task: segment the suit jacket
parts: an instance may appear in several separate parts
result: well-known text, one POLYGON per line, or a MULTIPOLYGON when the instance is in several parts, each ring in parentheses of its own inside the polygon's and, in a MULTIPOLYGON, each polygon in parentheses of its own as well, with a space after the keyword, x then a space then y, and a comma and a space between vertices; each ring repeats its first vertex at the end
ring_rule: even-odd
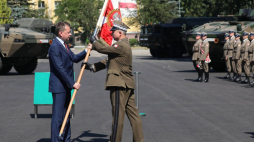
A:
POLYGON ((49 92, 56 93, 71 91, 73 88, 74 83, 75 85, 74 78, 73 62, 77 63, 83 59, 84 59, 86 55, 86 51, 85 50, 80 53, 76 55, 71 51, 69 47, 68 46, 69 51, 70 52, 68 52, 59 40, 55 38, 49 49, 48 53, 49 55, 50 71, 49 88, 49 92))
POLYGON ((227 58, 231 58, 233 54, 234 45, 235 37, 236 36, 232 36, 231 38, 230 36, 228 49, 227 58))
POLYGON ((250 44, 250 42, 247 37, 244 41, 243 39, 243 42, 241 46, 241 53, 240 60, 243 60, 247 58, 248 52, 248 48, 250 44))
POLYGON ((202 41, 202 45, 200 49, 200 60, 205 60, 209 52, 209 42, 207 40, 203 40, 205 41, 202 41), (204 52, 203 55, 201 50, 201 48, 204 52))
POLYGON ((200 38, 199 40, 197 40, 193 46, 193 50, 192 48, 193 53, 192 60, 197 60, 198 59, 198 55, 200 52, 200 48, 202 41, 200 38))
POLYGON ((101 44, 98 42, 94 42, 93 45, 93 50, 95 50, 99 52, 100 53, 109 55, 108 56, 108 60, 104 60, 98 63, 95 63, 94 66, 96 72, 106 68, 107 67, 108 68, 107 73, 105 88, 105 89, 109 91, 110 87, 121 87, 125 88, 127 87, 133 89, 135 88, 134 78, 132 72, 132 54, 131 47, 126 37, 123 39, 118 41, 111 46, 105 46, 101 44))
POLYGON ((227 40, 224 45, 223 49, 224 51, 223 58, 226 58, 228 53, 229 40, 227 40))
POLYGON ((235 60, 239 60, 240 59, 241 47, 241 43, 240 39, 234 42, 234 47, 232 59, 235 60))

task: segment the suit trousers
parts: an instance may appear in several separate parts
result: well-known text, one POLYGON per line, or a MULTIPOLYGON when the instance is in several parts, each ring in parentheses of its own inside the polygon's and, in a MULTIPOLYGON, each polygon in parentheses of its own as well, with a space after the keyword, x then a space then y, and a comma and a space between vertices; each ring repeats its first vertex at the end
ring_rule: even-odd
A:
POLYGON ((200 69, 204 69, 204 72, 209 72, 209 67, 208 63, 205 63, 205 61, 201 61, 199 62, 200 64, 200 69))
POLYGON ((234 73, 237 73, 237 60, 232 60, 232 68, 234 73))
POLYGON ((112 124, 112 132, 110 138, 110 142, 121 142, 125 115, 125 112, 131 124, 133 132, 133 142, 144 142, 143 134, 142 125, 141 119, 137 108, 135 104, 135 98, 134 89, 115 87, 110 89, 110 96, 112 108, 112 115, 113 119, 112 124))
POLYGON ((231 72, 232 68, 231 70, 231 64, 232 60, 231 62, 232 58, 228 58, 225 62, 226 62, 227 72, 231 72))
POLYGON ((198 61, 197 60, 193 60, 193 65, 196 71, 198 72, 199 70, 198 66, 197 68, 198 61))
MULTIPOLYGON (((52 93, 53 99, 52 113, 51 130, 51 142, 60 142, 59 139, 59 133, 68 107, 71 97, 71 92, 68 92, 64 93, 52 93)), ((70 142, 71 134, 70 121, 70 117, 68 117, 65 128, 62 135, 63 137, 62 136, 63 141, 61 142, 70 142)))

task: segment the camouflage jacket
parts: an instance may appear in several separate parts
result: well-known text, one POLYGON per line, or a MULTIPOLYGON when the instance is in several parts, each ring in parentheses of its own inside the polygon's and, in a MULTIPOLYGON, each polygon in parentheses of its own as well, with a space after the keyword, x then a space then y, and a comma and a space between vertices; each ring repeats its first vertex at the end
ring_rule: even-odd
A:
POLYGON ((242 41, 238 40, 234 42, 234 46, 232 59, 235 60, 239 60, 240 59, 241 49, 241 42, 242 41))
POLYGON ((200 39, 198 40, 197 40, 193 46, 192 52, 193 52, 192 60, 197 60, 198 59, 198 55, 200 52, 200 48, 202 44, 202 40, 200 39))

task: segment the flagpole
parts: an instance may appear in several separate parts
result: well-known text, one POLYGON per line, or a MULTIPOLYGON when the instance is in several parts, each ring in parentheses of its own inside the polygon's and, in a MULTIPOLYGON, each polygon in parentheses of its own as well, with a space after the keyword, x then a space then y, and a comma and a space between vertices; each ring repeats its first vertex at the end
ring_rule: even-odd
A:
POLYGON ((107 8, 108 2, 110 0, 105 0, 104 4, 99 17, 97 22, 96 27, 94 31, 93 36, 97 36, 95 35, 97 34, 99 29, 101 28, 103 18, 103 14, 105 13, 106 6, 107 8))

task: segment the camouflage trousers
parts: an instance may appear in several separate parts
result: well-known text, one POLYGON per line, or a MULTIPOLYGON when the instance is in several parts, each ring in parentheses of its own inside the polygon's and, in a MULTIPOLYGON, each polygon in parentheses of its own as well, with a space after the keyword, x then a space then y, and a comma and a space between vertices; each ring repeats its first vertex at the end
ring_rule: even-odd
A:
POLYGON ((204 69, 204 72, 209 72, 209 67, 208 63, 205 63, 205 61, 200 61, 198 62, 200 66, 199 70, 200 69, 204 69))

